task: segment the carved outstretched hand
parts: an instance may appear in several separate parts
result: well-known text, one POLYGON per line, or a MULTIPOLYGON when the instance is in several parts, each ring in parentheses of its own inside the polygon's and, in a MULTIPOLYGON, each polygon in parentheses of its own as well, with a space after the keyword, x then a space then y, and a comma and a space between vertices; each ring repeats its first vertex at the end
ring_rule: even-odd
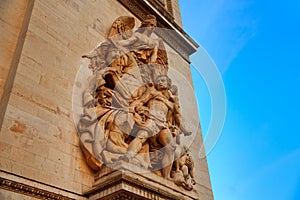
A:
POLYGON ((185 164, 188 166, 192 166, 193 165, 193 161, 189 155, 185 161, 185 164))
POLYGON ((185 135, 183 136, 188 136, 192 135, 192 132, 186 129, 183 125, 182 123, 180 126, 180 128, 181 132, 185 135))
POLYGON ((192 132, 190 131, 186 132, 182 132, 184 133, 184 136, 188 136, 192 135, 192 132))

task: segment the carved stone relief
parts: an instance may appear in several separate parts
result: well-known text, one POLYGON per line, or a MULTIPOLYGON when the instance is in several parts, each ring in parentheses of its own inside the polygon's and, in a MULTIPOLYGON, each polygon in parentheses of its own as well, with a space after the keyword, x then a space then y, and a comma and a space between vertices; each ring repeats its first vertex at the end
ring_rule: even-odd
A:
POLYGON ((162 38, 153 37, 153 32, 157 24, 156 17, 148 14, 138 29, 134 31, 135 23, 134 18, 127 16, 122 16, 116 19, 112 25, 106 41, 101 43, 93 51, 81 56, 89 62, 88 66, 92 73, 89 78, 88 87, 84 89, 82 105, 83 109, 77 127, 80 138, 80 146, 90 167, 95 170, 100 170, 104 165, 109 166, 118 161, 130 162, 163 177, 188 190, 192 190, 195 183, 194 174, 194 163, 187 147, 180 143, 180 138, 189 136, 193 133, 186 129, 183 122, 181 113, 177 86, 173 84, 168 75, 169 70, 167 53, 162 38))

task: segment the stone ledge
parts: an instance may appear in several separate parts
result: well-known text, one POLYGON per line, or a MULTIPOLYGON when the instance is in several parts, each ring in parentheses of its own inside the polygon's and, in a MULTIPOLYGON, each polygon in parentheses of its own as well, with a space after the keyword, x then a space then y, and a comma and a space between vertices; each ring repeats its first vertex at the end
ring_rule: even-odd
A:
POLYGON ((73 198, 71 198, 45 190, 30 186, 31 185, 28 185, 14 181, 6 179, 0 177, 0 188, 14 192, 37 198, 47 199, 62 200, 73 200, 73 198))
POLYGON ((163 200, 166 199, 183 200, 195 200, 200 198, 195 190, 187 191, 173 183, 173 182, 165 179, 149 171, 140 168, 132 164, 120 161, 111 166, 107 166, 102 169, 100 174, 96 178, 95 184, 91 190, 85 191, 84 195, 89 197, 90 200, 94 200, 119 199, 119 196, 125 195, 126 199, 159 199, 163 200), (138 171, 139 173, 134 172, 138 171))
POLYGON ((62 189, 51 186, 45 183, 43 183, 13 174, 9 172, 7 172, 0 170, 0 187, 1 189, 28 196, 40 199, 66 200, 72 200, 74 199, 79 200, 83 200, 87 198, 82 195, 80 194, 76 194, 72 192, 63 190, 62 189))

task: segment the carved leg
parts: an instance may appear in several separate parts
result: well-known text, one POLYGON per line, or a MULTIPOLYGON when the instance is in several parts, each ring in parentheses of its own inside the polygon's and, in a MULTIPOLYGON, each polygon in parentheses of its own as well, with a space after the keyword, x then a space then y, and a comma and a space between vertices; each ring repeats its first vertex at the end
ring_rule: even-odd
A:
POLYGON ((165 147, 165 154, 162 160, 162 166, 164 166, 162 170, 162 174, 164 178, 171 180, 171 176, 170 175, 174 158, 174 151, 173 149, 169 147, 165 147))
POLYGON ((185 165, 183 165, 181 171, 182 169, 183 175, 186 181, 188 179, 189 175, 188 167, 185 165))
POLYGON ((109 138, 107 142, 107 146, 106 148, 109 152, 114 153, 125 153, 127 152, 128 144, 125 143, 125 141, 124 134, 122 133, 118 130, 119 132, 112 130, 110 133, 109 138))
POLYGON ((133 141, 131 141, 128 147, 128 150, 125 156, 125 158, 129 160, 133 158, 142 148, 143 144, 146 142, 148 134, 146 131, 139 131, 136 137, 133 141))
POLYGON ((157 138, 159 142, 164 148, 164 155, 162 161, 163 170, 162 168, 162 174, 164 178, 171 179, 170 174, 172 168, 173 160, 174 162, 175 151, 176 147, 174 143, 174 137, 173 139, 171 132, 168 130, 170 129, 165 129, 161 130, 157 138))

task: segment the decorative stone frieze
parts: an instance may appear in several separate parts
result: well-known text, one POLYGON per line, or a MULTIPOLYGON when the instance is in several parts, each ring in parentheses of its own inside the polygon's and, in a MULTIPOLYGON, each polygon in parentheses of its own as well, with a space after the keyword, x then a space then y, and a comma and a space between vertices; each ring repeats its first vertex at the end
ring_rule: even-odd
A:
POLYGON ((14 192, 41 199, 61 200, 73 200, 75 199, 71 198, 56 193, 50 192, 46 190, 35 187, 22 183, 10 180, 0 177, 0 188, 6 190, 8 190, 14 192))

